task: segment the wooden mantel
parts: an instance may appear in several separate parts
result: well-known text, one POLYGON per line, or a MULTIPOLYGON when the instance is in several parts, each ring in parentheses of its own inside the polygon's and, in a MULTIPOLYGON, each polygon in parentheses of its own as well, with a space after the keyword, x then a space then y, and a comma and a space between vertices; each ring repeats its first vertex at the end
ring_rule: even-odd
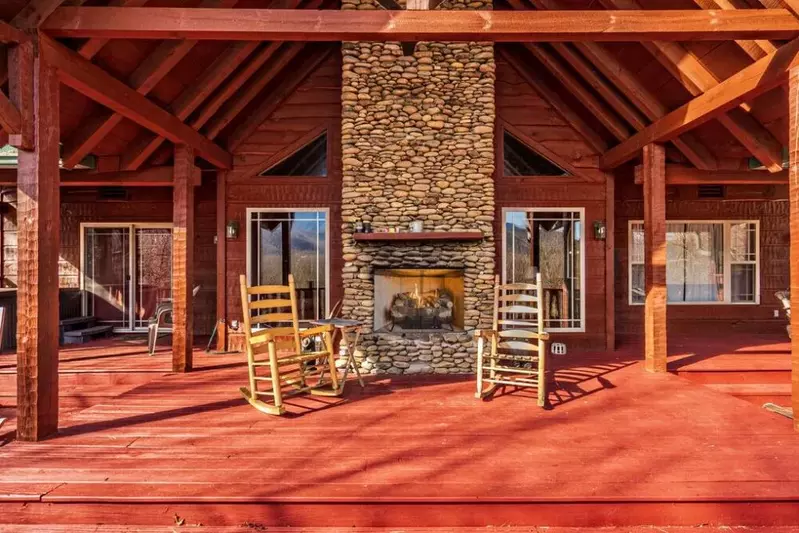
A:
POLYGON ((357 241, 388 242, 419 241, 478 241, 484 238, 483 232, 479 231, 465 231, 461 232, 402 232, 390 233, 386 232, 380 233, 355 233, 353 238, 357 241))

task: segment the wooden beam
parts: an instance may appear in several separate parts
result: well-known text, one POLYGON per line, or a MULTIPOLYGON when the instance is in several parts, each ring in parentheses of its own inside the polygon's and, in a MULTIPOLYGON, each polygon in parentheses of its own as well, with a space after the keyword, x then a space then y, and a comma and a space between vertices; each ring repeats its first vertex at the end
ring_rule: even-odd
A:
POLYGON ((646 290, 645 305, 645 369, 650 372, 667 372, 667 331, 666 232, 665 149, 662 145, 652 144, 643 148, 643 172, 644 182, 645 283, 646 290))
POLYGON ((646 40, 683 41, 736 39, 791 39, 799 30, 799 21, 784 9, 738 10, 734 11, 670 10, 506 11, 400 11, 235 9, 78 7, 61 7, 41 27, 52 36, 70 38, 263 40, 270 41, 340 41, 344 40, 407 41, 423 40, 539 42, 566 41, 642 41, 646 40))
MULTIPOLYGON (((64 169, 60 173, 60 187, 105 187, 109 186, 130 187, 171 187, 173 183, 173 168, 169 166, 161 166, 135 171, 123 171, 103 172, 80 170, 69 171, 64 169)), ((0 170, 0 186, 15 186, 17 182, 17 172, 12 169, 0 170)), ((198 169, 192 181, 195 186, 200 185, 200 174, 198 169)))
POLYGON ((62 82, 83 94, 144 127, 177 143, 183 143, 193 147, 199 156, 220 168, 230 168, 232 161, 231 155, 219 146, 134 90, 64 46, 47 37, 43 36, 41 40, 42 54, 59 69, 59 76, 62 82))
POLYGON ((228 136, 226 147, 229 151, 233 152, 254 133, 257 128, 267 120, 290 95, 294 93, 298 86, 312 74, 320 64, 324 62, 330 55, 331 49, 327 48, 314 54, 309 58, 302 62, 302 66, 288 74, 281 82, 279 86, 264 99, 260 106, 248 114, 246 119, 228 136))
MULTIPOLYGON (((199 79, 185 90, 183 94, 172 104, 171 109, 180 120, 185 121, 253 52, 261 44, 256 42, 233 43, 227 51, 217 59, 199 79)), ((121 169, 126 170, 135 170, 142 166, 153 153, 167 140, 162 136, 154 136, 148 132, 145 132, 131 144, 132 148, 123 154, 121 158, 121 169)))
MULTIPOLYGON (((641 43, 693 96, 697 96, 718 85, 720 80, 701 60, 679 43, 656 41, 641 43)), ((782 145, 767 129, 760 124, 743 109, 731 109, 727 115, 719 115, 718 120, 747 150, 773 172, 782 170, 782 145)), ((602 0, 602 4, 609 8, 624 9, 641 9, 637 0, 602 0)))
MULTIPOLYGON (((78 53, 86 59, 90 60, 102 50, 102 48, 111 40, 106 38, 94 38, 86 41, 78 48, 78 53)), ((141 7, 146 4, 147 0, 114 0, 108 5, 112 7, 141 7)))
MULTIPOLYGON (((630 102, 650 121, 657 120, 666 114, 668 110, 640 82, 635 75, 631 72, 611 54, 603 49, 598 43, 572 43, 588 60, 595 67, 600 71, 609 82, 619 89, 630 102)), ((686 158, 690 162, 700 169, 715 169, 717 165, 714 155, 699 141, 689 134, 673 139, 672 143, 686 158)), ((538 9, 556 10, 562 8, 559 0, 531 0, 532 4, 538 9)), ((519 0, 509 0, 510 5, 516 9, 524 9, 524 4, 519 0)), ((622 115, 638 130, 642 129, 646 125, 630 122, 635 117, 622 115)), ((600 83, 588 81, 593 85, 600 83)), ((607 100, 613 105, 613 101, 607 100)), ((587 71, 584 76, 588 75, 587 71)))
POLYGON ((267 86, 271 82, 290 64, 304 48, 306 43, 296 42, 285 45, 277 57, 251 79, 244 89, 236 93, 235 97, 228 102, 222 112, 209 123, 206 133, 210 139, 215 139, 267 86))
POLYGON ((226 227, 227 223, 226 200, 227 189, 226 185, 228 172, 218 172, 216 179, 216 226, 217 236, 216 259, 216 301, 217 333, 217 350, 222 352, 227 350, 227 235, 226 227))
MULTIPOLYGON (((142 95, 148 95, 155 87, 179 62, 185 58, 199 41, 193 40, 167 41, 161 43, 137 68, 131 75, 129 79, 129 85, 142 95)), ((123 116, 114 112, 103 114, 90 121, 74 135, 70 136, 70 141, 63 151, 63 167, 68 168, 74 168, 123 120, 123 116)), ((217 7, 233 7, 239 0, 206 0, 200 4, 200 8, 217 7)))
POLYGON ((34 113, 34 71, 32 67, 34 63, 30 56, 34 53, 29 49, 28 42, 10 47, 8 64, 9 68, 9 86, 10 100, 20 114, 19 131, 10 133, 8 142, 19 149, 29 151, 35 149, 35 125, 36 119, 34 113))
MULTIPOLYGON (((737 40, 736 43, 750 58, 756 61, 766 55, 775 51, 777 47, 768 40, 760 39, 758 40, 737 40)), ((744 8, 748 8, 746 4, 736 5, 732 0, 693 0, 701 9, 717 9, 732 10, 744 8)))
POLYGON ((194 265, 193 258, 194 236, 194 188, 192 182, 194 171, 194 154, 189 146, 177 144, 175 148, 174 166, 173 209, 172 290, 173 313, 172 366, 173 372, 186 372, 192 370, 193 338, 193 273, 194 265))
MULTIPOLYGON (((790 248, 790 296, 791 306, 799 306, 799 68, 795 67, 790 70, 789 79, 789 159, 790 163, 789 170, 790 248)), ((795 429, 799 432, 799 315, 791 315, 791 352, 793 425, 795 429)))
POLYGON ((0 21, 0 42, 5 43, 19 43, 28 39, 24 32, 9 24, 3 21, 0 21))
POLYGON ((12 25, 18 28, 34 29, 39 27, 44 20, 48 17, 62 4, 64 0, 29 0, 12 21, 12 25))
POLYGON ((799 17, 799 0, 782 0, 782 3, 787 9, 790 12, 795 16, 799 17))
POLYGON ((606 150, 607 144, 602 137, 587 124, 580 116, 575 113, 567 103, 563 101, 556 90, 550 87, 540 78, 529 73, 524 62, 513 54, 503 50, 499 53, 533 89, 544 98, 567 123, 584 139, 587 144, 599 152, 606 150))
POLYGON ((20 69, 29 69, 32 74, 34 89, 31 94, 24 92, 24 98, 33 97, 29 107, 33 108, 35 143, 32 150, 19 150, 17 214, 18 268, 17 309, 17 416, 17 439, 25 441, 37 441, 54 434, 58 428, 58 401, 59 313, 58 309, 59 291, 58 265, 60 244, 59 149, 59 85, 56 70, 37 54, 34 41, 17 46, 16 61, 20 69))
MULTIPOLYGON (((788 171, 776 173, 758 170, 725 170, 705 171, 691 167, 679 165, 666 165, 666 185, 670 186, 683 185, 784 185, 788 183, 788 171)), ((639 165, 636 169, 635 184, 643 184, 644 180, 639 165)))
POLYGON ((630 130, 619 120, 615 114, 611 111, 585 87, 551 54, 541 45, 527 43, 526 47, 547 69, 590 113, 596 117, 611 134, 619 140, 627 139, 630 135, 630 130))
POLYGON ((695 98, 610 150, 602 157, 601 164, 604 169, 614 168, 636 156, 647 144, 669 140, 733 109, 746 100, 750 100, 784 83, 787 78, 787 70, 799 64, 799 40, 794 40, 734 75, 705 93, 695 98))
POLYGON ((5 94, 0 91, 0 127, 9 134, 20 134, 22 129, 22 118, 18 109, 5 94))
POLYGON ((605 196, 605 224, 606 236, 604 249, 605 255, 605 333, 606 337, 605 350, 611 352, 615 351, 616 337, 615 318, 615 287, 617 282, 615 276, 615 176, 608 174, 606 179, 605 196))

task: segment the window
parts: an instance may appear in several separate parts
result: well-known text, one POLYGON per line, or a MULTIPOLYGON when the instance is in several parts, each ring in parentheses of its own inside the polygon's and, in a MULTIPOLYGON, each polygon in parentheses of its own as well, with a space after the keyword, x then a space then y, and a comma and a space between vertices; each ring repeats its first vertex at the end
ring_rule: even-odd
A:
MULTIPOLYGON (((667 222, 666 249, 667 302, 677 304, 716 304, 759 303, 758 276, 758 223, 754 221, 723 221, 719 222, 691 221, 667 222)), ((630 284, 629 300, 631 304, 643 304, 645 299, 644 260, 644 230, 642 221, 635 221, 630 224, 629 270, 630 284)))
POLYGON ((555 164, 545 157, 541 155, 505 130, 503 138, 504 172, 504 176, 567 176, 570 174, 555 164))
POLYGON ((324 132, 313 140, 300 148, 286 158, 261 173, 260 176, 317 176, 322 177, 327 176, 327 134, 324 132))
POLYGON ((503 278, 505 283, 533 282, 537 273, 541 272, 544 291, 545 326, 548 330, 583 331, 584 327, 584 262, 583 209, 515 209, 504 210, 503 247, 503 278))
POLYGON ((327 210, 262 210, 248 209, 248 280, 255 285, 288 285, 288 275, 293 274, 296 284, 299 318, 304 321, 325 318, 327 311, 328 266, 327 261, 327 210))

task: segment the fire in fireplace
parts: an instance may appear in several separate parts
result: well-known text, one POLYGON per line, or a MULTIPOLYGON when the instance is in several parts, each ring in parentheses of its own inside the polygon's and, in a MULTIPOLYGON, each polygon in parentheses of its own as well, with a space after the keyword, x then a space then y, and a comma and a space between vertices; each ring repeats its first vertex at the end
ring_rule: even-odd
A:
POLYGON ((375 306, 374 331, 399 333, 411 331, 425 331, 429 330, 458 331, 463 330, 463 303, 464 295, 462 269, 396 268, 398 269, 377 269, 374 274, 375 290, 375 306))

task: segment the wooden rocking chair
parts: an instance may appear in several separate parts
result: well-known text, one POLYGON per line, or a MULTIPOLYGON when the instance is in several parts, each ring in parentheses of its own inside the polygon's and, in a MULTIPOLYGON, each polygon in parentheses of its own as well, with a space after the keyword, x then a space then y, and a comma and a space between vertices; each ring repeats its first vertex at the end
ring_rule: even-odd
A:
POLYGON ((240 279, 246 349, 249 371, 249 387, 240 387, 241 394, 253 407, 267 414, 278 415, 284 414, 283 397, 308 392, 315 395, 338 396, 338 378, 335 366, 332 337, 333 326, 320 326, 300 331, 294 280, 289 274, 289 285, 248 286, 243 274, 240 279), (321 337, 323 346, 321 351, 302 352, 302 338, 321 337), (261 399, 271 397, 271 403, 261 399), (265 384, 265 388, 259 389, 258 384, 265 384))
POLYGON ((540 272, 534 284, 519 283, 500 285, 498 275, 495 281, 493 327, 491 330, 477 330, 477 398, 486 398, 495 392, 499 386, 537 387, 537 404, 542 407, 549 407, 547 388, 546 361, 546 342, 550 337, 544 330, 543 290, 540 272), (484 383, 490 383, 489 387, 484 390, 484 383))

